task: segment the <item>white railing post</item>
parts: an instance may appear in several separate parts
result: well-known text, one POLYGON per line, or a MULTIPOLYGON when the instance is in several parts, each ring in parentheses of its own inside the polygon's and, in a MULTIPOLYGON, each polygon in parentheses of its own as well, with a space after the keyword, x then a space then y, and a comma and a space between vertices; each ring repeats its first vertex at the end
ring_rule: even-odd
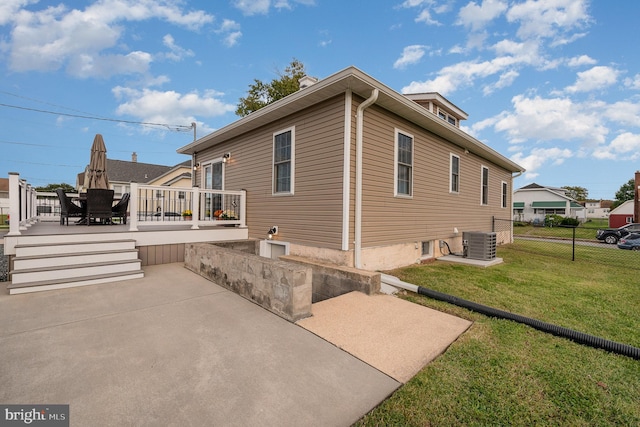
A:
POLYGON ((10 226, 8 235, 11 236, 21 234, 19 230, 20 215, 19 211, 20 207, 20 200, 19 196, 20 188, 20 181, 19 174, 15 172, 9 172, 9 220, 10 226))
POLYGON ((199 187, 193 187, 192 190, 193 191, 192 196, 192 210, 193 218, 192 216, 193 223, 191 229, 199 229, 199 208, 200 196, 199 187))
POLYGON ((138 204, 139 200, 138 187, 137 183, 132 182, 130 185, 129 213, 129 231, 133 232, 138 231, 138 204))
POLYGON ((241 193, 240 211, 241 215, 240 216, 241 222, 240 226, 245 227, 246 225, 246 190, 242 190, 241 193))
POLYGON ((20 221, 19 226, 20 230, 27 230, 26 224, 28 216, 28 201, 27 199, 28 195, 26 190, 27 184, 25 179, 21 179, 19 183, 20 199, 20 206, 19 215, 20 221))

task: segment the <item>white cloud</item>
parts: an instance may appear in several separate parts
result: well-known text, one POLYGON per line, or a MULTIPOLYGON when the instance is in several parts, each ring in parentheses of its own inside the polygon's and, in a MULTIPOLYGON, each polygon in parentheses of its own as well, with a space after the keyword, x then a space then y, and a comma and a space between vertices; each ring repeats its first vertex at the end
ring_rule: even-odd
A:
POLYGON ((478 79, 501 73, 505 70, 510 68, 522 62, 528 61, 527 57, 501 56, 488 61, 479 62, 471 61, 462 62, 442 68, 438 73, 437 77, 433 79, 421 82, 412 82, 407 86, 402 89, 402 93, 416 93, 434 91, 446 96, 458 89, 470 86, 478 79))
POLYGON ((631 89, 640 90, 640 74, 636 74, 633 78, 626 78, 624 82, 625 86, 631 88, 631 89))
POLYGON ((537 171, 546 164, 550 163, 554 165, 560 165, 567 159, 573 157, 572 150, 554 147, 554 148, 533 148, 527 156, 521 152, 516 153, 510 157, 515 162, 526 169, 526 178, 530 179, 538 176, 537 171))
POLYGON ((404 48, 401 57, 394 63, 393 67, 397 69, 403 69, 410 65, 418 63, 425 53, 427 46, 419 45, 412 45, 404 48))
POLYGON ((501 113, 495 122, 494 129, 498 132, 506 132, 511 143, 520 143, 527 140, 544 141, 562 140, 567 141, 578 141, 585 146, 593 146, 604 143, 609 130, 602 124, 603 118, 602 114, 595 109, 591 110, 588 105, 575 104, 570 98, 543 98, 539 97, 529 98, 519 94, 512 99, 513 111, 501 113))
MULTIPOLYGON (((195 91, 184 94, 173 91, 162 91, 147 89, 141 90, 119 86, 111 90, 118 101, 123 101, 116 110, 117 114, 133 116, 145 122, 185 125, 196 121, 195 117, 216 117, 235 111, 235 105, 226 103, 220 99, 224 94, 211 90, 207 90, 202 93, 195 91)), ((199 129, 204 130, 200 125, 199 129)))
POLYGON ((479 5, 472 1, 460 9, 458 24, 471 28, 472 31, 477 31, 485 27, 490 22, 506 11, 507 7, 507 3, 499 0, 485 0, 479 5))
POLYGON ((597 61, 587 55, 580 55, 582 56, 570 58, 567 64, 571 67, 578 67, 584 65, 593 65, 597 63, 597 61))
POLYGON ((83 55, 74 55, 69 62, 67 68, 68 73, 76 77, 83 78, 108 78, 115 75, 124 74, 143 74, 147 72, 152 61, 152 57, 149 53, 143 52, 135 51, 125 55, 103 55, 99 56, 83 55))
POLYGON ((12 22, 15 16, 21 8, 29 4, 33 4, 38 2, 38 0, 3 0, 0 4, 0 26, 5 25, 8 23, 12 22))
POLYGON ((67 66, 73 75, 87 77, 87 70, 91 70, 101 77, 114 74, 111 70, 102 69, 113 59, 118 63, 118 69, 125 74, 136 73, 143 69, 140 52, 104 52, 114 48, 123 49, 118 45, 124 30, 122 23, 129 21, 138 21, 158 19, 192 30, 196 30, 213 21, 214 17, 203 11, 195 11, 185 12, 173 3, 144 0, 138 1, 133 4, 117 0, 104 0, 88 6, 83 10, 69 10, 64 5, 33 11, 22 9, 12 18, 13 28, 10 41, 6 45, 9 52, 9 66, 12 71, 51 71, 67 66), (127 69, 125 64, 130 64, 131 68, 127 69))
POLYGON ((311 6, 315 5, 315 0, 276 0, 272 2, 271 0, 234 0, 232 3, 234 7, 240 10, 243 14, 248 16, 262 14, 267 14, 272 7, 279 9, 293 9, 292 3, 297 4, 301 4, 307 6, 311 6))
POLYGON ((606 104, 603 102, 594 102, 593 107, 603 112, 604 116, 609 120, 616 123, 631 127, 636 127, 640 126, 640 103, 628 101, 621 101, 611 104, 606 104))
POLYGON ((594 151, 593 156, 599 159, 609 159, 613 160, 619 158, 634 161, 640 159, 640 135, 628 132, 624 132, 616 137, 608 146, 600 148, 594 151))
POLYGON ((438 26, 442 25, 440 22, 432 18, 430 11, 427 9, 423 9, 415 19, 415 22, 422 22, 428 25, 434 25, 438 26))
POLYGON ((537 38, 541 37, 554 39, 560 37, 564 37, 564 33, 575 28, 581 28, 589 23, 590 19, 587 10, 587 0, 548 0, 544 1, 532 0, 528 0, 514 5, 506 13, 507 21, 513 23, 519 23, 517 34, 521 39, 537 38))
POLYGON ((512 85, 515 80, 519 75, 518 71, 510 70, 500 75, 500 77, 498 81, 492 84, 487 85, 483 89, 483 94, 488 95, 494 92, 495 90, 504 88, 512 85))
POLYGON ((233 20, 224 19, 222 24, 218 30, 216 30, 216 33, 224 35, 224 43, 227 47, 231 47, 236 45, 243 33, 240 30, 240 24, 233 20))
POLYGON ((620 72, 611 67, 605 66, 595 66, 589 70, 577 73, 577 79, 574 85, 569 86, 565 88, 565 91, 570 93, 585 92, 602 89, 616 83, 619 73, 620 72))
POLYGON ((186 57, 191 57, 195 55, 193 51, 181 47, 176 44, 174 39, 171 34, 166 34, 163 38, 163 43, 166 47, 170 49, 170 52, 162 54, 161 56, 170 60, 176 61, 180 61, 186 57))

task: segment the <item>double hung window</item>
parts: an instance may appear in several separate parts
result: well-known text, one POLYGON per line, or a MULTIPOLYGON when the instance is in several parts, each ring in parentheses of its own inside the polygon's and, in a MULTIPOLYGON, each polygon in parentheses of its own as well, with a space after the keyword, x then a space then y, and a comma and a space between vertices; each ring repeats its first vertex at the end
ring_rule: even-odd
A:
POLYGON ((273 194, 293 194, 294 190, 294 129, 292 128, 281 132, 274 134, 273 139, 273 194))
POLYGON ((395 196, 412 196, 413 160, 413 136, 396 131, 396 149, 395 158, 396 156, 395 171, 396 182, 395 189, 396 189, 395 196))

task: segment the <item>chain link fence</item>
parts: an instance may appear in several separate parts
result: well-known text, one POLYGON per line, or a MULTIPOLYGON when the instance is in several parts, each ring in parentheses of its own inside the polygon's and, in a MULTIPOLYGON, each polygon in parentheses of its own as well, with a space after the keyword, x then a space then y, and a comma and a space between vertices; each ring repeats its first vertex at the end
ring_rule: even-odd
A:
POLYGON ((544 223, 536 225, 509 220, 493 218, 494 231, 510 229, 513 225, 514 243, 510 245, 511 249, 557 258, 573 260, 581 260, 593 263, 633 270, 640 270, 640 251, 635 251, 618 248, 617 244, 608 244, 596 238, 598 229, 609 228, 600 224, 584 223, 577 226, 567 226, 544 223))

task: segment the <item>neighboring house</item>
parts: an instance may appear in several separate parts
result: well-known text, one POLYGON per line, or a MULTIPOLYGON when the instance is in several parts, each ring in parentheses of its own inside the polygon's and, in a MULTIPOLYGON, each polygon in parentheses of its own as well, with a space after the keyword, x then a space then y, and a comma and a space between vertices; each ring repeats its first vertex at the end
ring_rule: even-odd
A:
POLYGON ((4 222, 9 211, 9 178, 0 178, 0 220, 2 221, 0 224, 4 225, 4 222))
POLYGON ((586 208, 567 195, 565 190, 561 188, 544 186, 534 183, 532 183, 515 191, 513 195, 513 219, 517 221, 532 222, 544 222, 545 216, 554 214, 566 217, 576 218, 582 221, 586 220, 586 208))
POLYGON ((609 216, 609 228, 617 228, 626 224, 634 222, 634 200, 627 200, 617 207, 611 210, 609 216))
POLYGON ((586 219, 605 219, 609 217, 610 209, 612 202, 608 200, 601 200, 597 201, 593 200, 588 200, 584 202, 584 206, 586 210, 586 219))
MULTIPOLYGON (((461 130, 458 124, 467 114, 437 94, 402 95, 354 67, 350 67, 282 99, 179 149, 179 153, 193 155, 197 181, 202 188, 243 189, 247 192, 247 222, 250 237, 263 240, 264 255, 287 254, 309 257, 341 265, 371 270, 392 268, 441 255, 442 241, 449 242, 452 251, 461 251, 463 231, 492 231, 492 218, 510 219, 512 173, 522 173, 523 168, 461 130), (276 231, 272 240, 266 240, 269 230, 276 231)), ((498 241, 511 241, 510 231, 498 241)))
MULTIPOLYGON (((133 182, 142 184, 178 187, 191 187, 191 161, 188 160, 177 165, 171 166, 143 163, 137 161, 137 154, 133 152, 131 161, 107 159, 107 174, 110 188, 114 190, 114 195, 119 196, 130 191, 130 183, 133 182)), ((84 184, 85 178, 85 172, 77 175, 76 187, 80 193, 87 190, 84 184)))

